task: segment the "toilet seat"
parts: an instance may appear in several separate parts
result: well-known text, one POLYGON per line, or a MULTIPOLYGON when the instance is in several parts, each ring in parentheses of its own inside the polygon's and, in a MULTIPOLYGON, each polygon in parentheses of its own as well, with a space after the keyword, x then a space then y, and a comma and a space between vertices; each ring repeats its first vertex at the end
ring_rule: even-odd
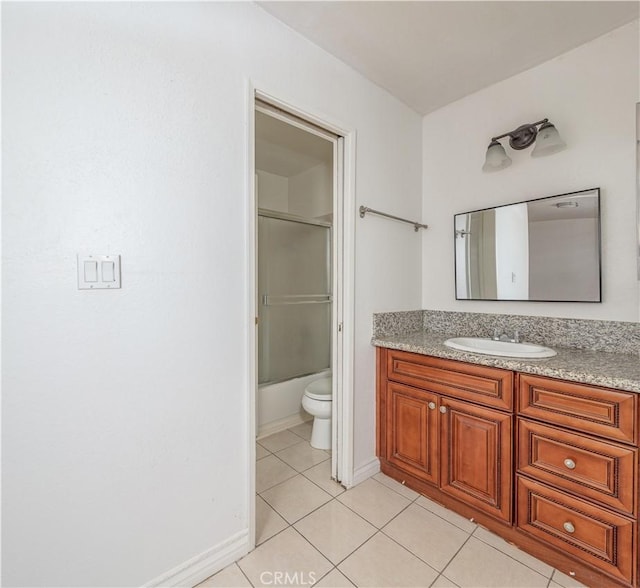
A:
POLYGON ((307 386, 304 394, 310 399, 322 401, 332 401, 332 377, 325 377, 314 381, 307 386))

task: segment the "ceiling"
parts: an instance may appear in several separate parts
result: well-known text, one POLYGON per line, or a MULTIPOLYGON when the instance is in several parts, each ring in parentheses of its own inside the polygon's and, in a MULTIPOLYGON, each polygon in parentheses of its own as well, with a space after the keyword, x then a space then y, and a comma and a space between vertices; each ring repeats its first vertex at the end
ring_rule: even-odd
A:
POLYGON ((596 1, 566 1, 334 1, 258 2, 262 8, 310 40, 352 67, 419 113, 425 114, 474 92, 535 66, 638 18, 640 2, 596 1))

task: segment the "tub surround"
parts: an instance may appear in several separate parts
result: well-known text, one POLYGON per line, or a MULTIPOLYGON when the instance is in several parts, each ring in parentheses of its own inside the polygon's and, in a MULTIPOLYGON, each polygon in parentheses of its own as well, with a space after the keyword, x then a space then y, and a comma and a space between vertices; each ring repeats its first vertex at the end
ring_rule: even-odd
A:
POLYGON ((374 314, 372 345, 381 347, 516 371, 640 393, 640 327, 639 323, 471 313, 425 310, 374 314), (558 351, 554 358, 531 360, 489 356, 455 350, 444 346, 444 341, 453 336, 490 337, 497 327, 508 334, 518 329, 523 340, 546 345, 558 351))

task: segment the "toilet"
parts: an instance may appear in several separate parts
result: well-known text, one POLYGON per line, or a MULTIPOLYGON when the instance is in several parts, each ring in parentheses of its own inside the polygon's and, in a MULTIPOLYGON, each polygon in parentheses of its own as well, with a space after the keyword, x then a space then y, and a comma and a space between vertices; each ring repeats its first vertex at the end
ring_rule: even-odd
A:
POLYGON ((306 388, 302 400, 302 406, 307 413, 311 414, 314 418, 310 443, 312 447, 325 450, 331 449, 331 438, 332 434, 331 427, 332 403, 332 376, 326 376, 311 382, 306 388))

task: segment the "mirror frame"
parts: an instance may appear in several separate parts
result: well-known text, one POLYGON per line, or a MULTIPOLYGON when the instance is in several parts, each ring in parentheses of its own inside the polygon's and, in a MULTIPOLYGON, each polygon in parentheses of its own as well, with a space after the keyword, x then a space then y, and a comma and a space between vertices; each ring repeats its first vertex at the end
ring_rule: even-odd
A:
POLYGON ((601 213, 601 190, 599 186, 590 188, 538 198, 531 199, 474 210, 457 213, 453 214, 453 223, 454 245, 453 249, 454 263, 454 295, 456 301, 489 302, 537 302, 560 303, 602 303, 602 241, 601 234, 602 230, 601 213), (594 191, 597 193, 597 232, 596 236, 597 240, 598 256, 598 300, 558 300, 536 299, 480 298, 458 298, 457 280, 458 280, 456 248, 456 217, 479 212, 483 212, 520 204, 527 204, 533 202, 537 202, 554 198, 570 196, 594 191))

